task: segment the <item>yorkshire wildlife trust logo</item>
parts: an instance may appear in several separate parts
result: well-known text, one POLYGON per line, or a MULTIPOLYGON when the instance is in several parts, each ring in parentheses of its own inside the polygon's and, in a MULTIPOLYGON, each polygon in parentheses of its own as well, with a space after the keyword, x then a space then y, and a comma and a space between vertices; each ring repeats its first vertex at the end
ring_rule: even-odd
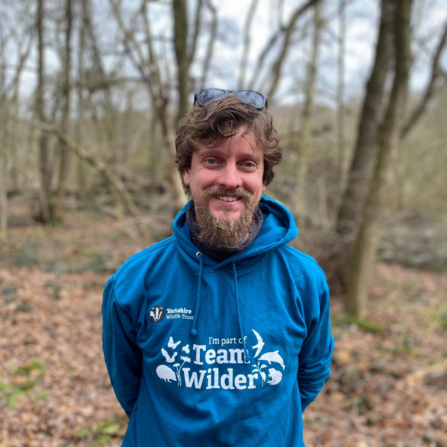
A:
POLYGON ((159 305, 157 305, 153 307, 150 312, 150 322, 153 323, 157 323, 164 319, 165 313, 163 307, 159 305))

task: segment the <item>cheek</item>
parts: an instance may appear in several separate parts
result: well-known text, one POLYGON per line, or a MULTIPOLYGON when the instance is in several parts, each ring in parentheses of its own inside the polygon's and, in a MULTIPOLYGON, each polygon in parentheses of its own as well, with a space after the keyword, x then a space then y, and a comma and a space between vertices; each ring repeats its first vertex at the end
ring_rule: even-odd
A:
POLYGON ((251 184, 246 186, 249 188, 252 193, 261 195, 262 193, 266 188, 265 184, 263 183, 261 178, 259 178, 249 183, 251 184))

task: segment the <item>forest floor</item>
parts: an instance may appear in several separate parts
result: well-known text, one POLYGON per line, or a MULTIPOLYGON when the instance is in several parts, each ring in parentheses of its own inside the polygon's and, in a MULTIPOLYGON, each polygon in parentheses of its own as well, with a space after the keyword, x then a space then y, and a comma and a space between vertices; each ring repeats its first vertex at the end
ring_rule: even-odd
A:
MULTIPOLYGON (((127 424, 127 418, 117 402, 110 384, 103 358, 101 342, 101 312, 102 290, 107 279, 128 256, 142 249, 128 223, 85 212, 67 214, 64 226, 49 228, 35 225, 11 228, 7 242, 0 245, 0 446, 64 447, 69 446, 120 446, 127 424)), ((379 264, 376 269, 369 306, 368 326, 352 322, 342 313, 342 297, 331 297, 333 334, 336 341, 331 376, 323 391, 304 414, 306 446, 367 447, 371 446, 447 447, 447 275, 417 271, 393 265, 379 264)))

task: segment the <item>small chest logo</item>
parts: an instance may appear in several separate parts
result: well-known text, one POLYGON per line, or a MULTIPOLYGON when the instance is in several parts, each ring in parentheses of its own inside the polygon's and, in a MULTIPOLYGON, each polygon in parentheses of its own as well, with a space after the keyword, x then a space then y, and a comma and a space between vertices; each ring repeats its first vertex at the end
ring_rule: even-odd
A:
POLYGON ((150 322, 153 323, 157 323, 163 320, 165 316, 165 312, 162 306, 158 305, 157 305, 153 307, 150 312, 150 322))

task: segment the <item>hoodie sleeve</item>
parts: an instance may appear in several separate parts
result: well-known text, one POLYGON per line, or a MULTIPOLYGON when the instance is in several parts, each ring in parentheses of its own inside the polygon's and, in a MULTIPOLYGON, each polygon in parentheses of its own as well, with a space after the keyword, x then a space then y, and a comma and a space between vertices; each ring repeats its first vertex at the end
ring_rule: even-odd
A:
POLYGON ((329 292, 326 285, 325 289, 319 297, 319 304, 320 310, 318 318, 313 319, 299 355, 299 368, 297 376, 301 398, 302 412, 313 401, 321 390, 329 375, 331 358, 334 345, 334 340, 330 333, 329 310, 329 292))
POLYGON ((113 388, 118 400, 128 416, 130 417, 138 396, 142 371, 142 356, 141 351, 136 343, 136 334, 131 319, 120 307, 115 295, 114 286, 114 278, 112 277, 107 283, 104 291, 102 308, 103 322, 103 349, 108 372, 113 388))

